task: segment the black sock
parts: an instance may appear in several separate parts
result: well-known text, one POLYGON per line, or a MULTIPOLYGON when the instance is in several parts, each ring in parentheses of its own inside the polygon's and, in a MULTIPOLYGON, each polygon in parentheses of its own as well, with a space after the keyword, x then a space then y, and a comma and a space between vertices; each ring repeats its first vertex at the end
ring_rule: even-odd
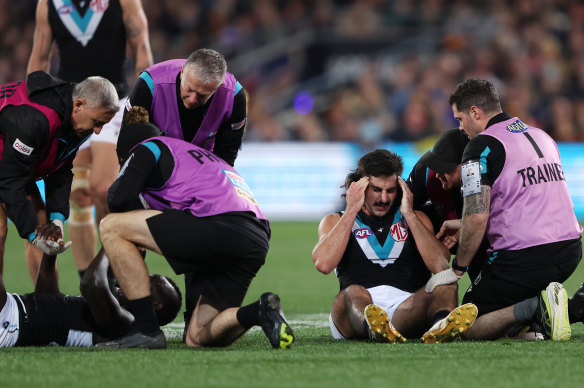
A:
POLYGON ((239 323, 246 329, 248 329, 258 324, 259 322, 259 301, 257 301, 241 308, 236 312, 236 317, 239 323))
POLYGON ((580 322, 581 320, 578 313, 579 313, 577 306, 573 301, 573 299, 568 299, 568 304, 569 322, 572 323, 580 322))
POLYGON ((81 280, 83 278, 84 274, 86 271, 87 270, 78 270, 78 272, 81 280))
POLYGON ((432 319, 432 326, 437 322, 446 317, 450 314, 450 311, 446 310, 441 310, 434 315, 432 319))
POLYGON ((160 329, 156 316, 152 302, 152 296, 148 296, 143 298, 128 301, 130 309, 135 318, 134 327, 139 332, 149 335, 157 333, 160 329))

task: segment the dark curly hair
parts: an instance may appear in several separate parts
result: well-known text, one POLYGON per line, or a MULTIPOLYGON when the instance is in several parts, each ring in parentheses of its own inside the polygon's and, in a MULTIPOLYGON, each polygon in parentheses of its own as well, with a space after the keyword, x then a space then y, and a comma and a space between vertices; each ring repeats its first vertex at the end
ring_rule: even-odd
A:
POLYGON ((399 176, 403 173, 403 164, 402 157, 391 151, 383 149, 378 149, 368 153, 359 159, 357 169, 351 172, 347 175, 345 183, 342 187, 348 189, 352 182, 356 182, 363 177, 368 176, 390 176, 395 174, 399 176))

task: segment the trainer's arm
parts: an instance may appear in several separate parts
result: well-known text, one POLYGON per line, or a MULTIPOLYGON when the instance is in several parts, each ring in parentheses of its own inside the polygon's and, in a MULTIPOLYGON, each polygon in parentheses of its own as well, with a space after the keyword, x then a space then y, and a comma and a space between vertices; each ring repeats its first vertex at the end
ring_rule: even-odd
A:
POLYGON ((36 25, 33 40, 33 46, 27 69, 27 74, 28 74, 34 71, 41 70, 48 73, 50 70, 50 60, 52 52, 53 40, 52 31, 49 23, 48 14, 48 0, 39 0, 37 4, 36 13, 36 25))
POLYGON ((336 213, 330 214, 324 217, 319 226, 318 231, 319 240, 312 252, 312 256, 315 267, 321 273, 328 274, 334 270, 341 260, 348 243, 351 232, 352 226, 358 213, 361 209, 363 205, 365 196, 365 191, 369 183, 369 178, 365 177, 356 182, 353 182, 347 190, 346 196, 347 206, 342 216, 336 213))
POLYGON ((242 143, 245 130, 247 123, 247 106, 245 90, 241 89, 235 96, 232 114, 229 120, 221 125, 216 136, 216 141, 213 149, 213 153, 220 157, 230 165, 234 166, 238 153, 242 143))
POLYGON ((85 299, 95 321, 100 328, 105 331, 108 337, 114 337, 118 336, 131 327, 135 319, 128 311, 121 307, 118 301, 111 292, 108 281, 107 272, 109 265, 104 249, 102 248, 90 264, 81 280, 80 289, 81 293, 85 299))
MULTIPOLYGON (((482 242, 486 229, 490 213, 490 201, 491 187, 487 185, 481 185, 481 192, 464 197, 463 214, 459 245, 456 258, 458 266, 468 267, 482 242)), ((459 275, 463 275, 463 272, 454 270, 459 275)))
POLYGON ((157 160, 153 153, 145 146, 139 145, 131 155, 126 164, 122 168, 120 174, 108 191, 108 207, 111 213, 130 211, 133 210, 144 209, 140 200, 139 196, 157 165, 157 160))
POLYGON ((123 21, 126 31, 127 40, 135 61, 135 72, 136 76, 153 64, 153 58, 149 41, 148 28, 148 22, 140 0, 120 0, 123 16, 123 21))
POLYGON ((432 223, 426 214, 420 211, 414 211, 413 206, 413 195, 408 186, 402 178, 398 176, 398 182, 403 193, 402 201, 400 205, 400 211, 406 220, 409 229, 412 233, 417 247, 427 267, 433 274, 449 268, 450 257, 450 253, 446 247, 439 242, 434 235, 432 223))

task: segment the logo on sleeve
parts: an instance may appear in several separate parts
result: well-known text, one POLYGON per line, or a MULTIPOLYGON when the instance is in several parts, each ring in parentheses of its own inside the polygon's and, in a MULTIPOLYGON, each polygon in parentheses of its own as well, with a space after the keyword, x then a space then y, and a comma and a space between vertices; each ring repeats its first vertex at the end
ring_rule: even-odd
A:
POLYGON ((125 104, 125 109, 128 111, 130 111, 132 107, 132 105, 130 101, 130 98, 127 98, 125 104))
POLYGON ((231 124, 231 129, 235 131, 238 130, 239 130, 245 125, 247 121, 247 117, 245 117, 241 122, 237 123, 235 123, 231 124))
POLYGON ((13 148, 19 152, 23 154, 28 156, 29 155, 33 152, 34 148, 29 146, 28 146, 21 141, 17 138, 13 144, 13 148))

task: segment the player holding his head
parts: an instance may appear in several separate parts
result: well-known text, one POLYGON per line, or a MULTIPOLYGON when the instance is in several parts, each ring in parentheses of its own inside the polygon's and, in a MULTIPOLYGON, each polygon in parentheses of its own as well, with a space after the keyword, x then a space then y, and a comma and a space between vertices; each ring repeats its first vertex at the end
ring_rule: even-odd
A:
POLYGON ((425 214, 413 209, 413 196, 401 175, 403 168, 401 157, 389 150, 375 150, 365 155, 359 160, 357 169, 348 175, 345 184, 347 205, 344 212, 333 213, 324 217, 318 228, 319 240, 312 253, 314 265, 321 273, 328 274, 334 270, 340 282, 340 291, 333 302, 329 319, 331 332, 335 339, 373 339, 386 342, 404 342, 406 337, 422 337, 425 342, 447 342, 457 337, 471 326, 476 315, 476 306, 469 304, 457 308, 457 287, 449 286, 435 289, 436 294, 427 294, 423 287, 433 273, 441 272, 449 266, 450 253, 434 236, 431 222, 425 214), (451 320, 453 314, 459 315, 461 319, 451 320))

